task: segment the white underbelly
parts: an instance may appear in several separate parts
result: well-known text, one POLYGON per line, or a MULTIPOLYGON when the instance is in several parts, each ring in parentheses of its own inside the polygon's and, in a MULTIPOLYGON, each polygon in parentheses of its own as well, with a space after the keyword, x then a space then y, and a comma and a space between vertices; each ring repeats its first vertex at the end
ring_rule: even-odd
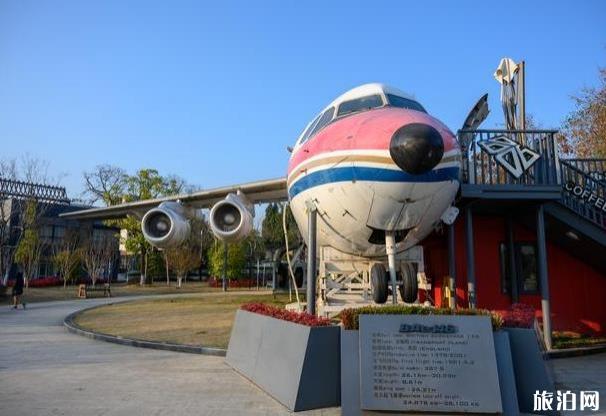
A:
POLYGON ((455 180, 450 181, 414 183, 408 182, 347 181, 328 183, 312 187, 297 194, 290 202, 294 217, 305 240, 307 241, 308 222, 305 201, 314 200, 318 209, 317 227, 319 246, 329 246, 348 254, 367 257, 378 257, 385 256, 384 240, 373 244, 369 240, 374 230, 392 230, 397 231, 408 230, 402 240, 397 243, 396 250, 402 251, 414 245, 427 236, 438 223, 442 214, 451 205, 460 184, 455 180))

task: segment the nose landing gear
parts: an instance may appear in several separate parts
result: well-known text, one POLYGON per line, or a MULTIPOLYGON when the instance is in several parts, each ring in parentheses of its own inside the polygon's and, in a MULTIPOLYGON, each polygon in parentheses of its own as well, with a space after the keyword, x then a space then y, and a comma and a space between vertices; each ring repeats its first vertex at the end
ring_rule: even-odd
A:
POLYGON ((406 303, 413 303, 417 301, 418 297, 418 288, 417 271, 414 263, 400 260, 396 263, 395 241, 393 232, 385 231, 386 246, 386 250, 389 272, 389 278, 383 263, 376 263, 371 266, 370 277, 371 290, 373 301, 378 304, 384 304, 387 300, 389 293, 389 289, 391 289, 392 299, 392 304, 397 304, 397 292, 399 291, 402 301, 406 303), (398 264, 400 271, 397 270, 396 264, 398 264))
POLYGON ((413 303, 417 300, 418 296, 418 286, 417 273, 413 263, 402 263, 402 271, 401 275, 402 279, 401 285, 399 287, 400 295, 402 299, 406 303, 413 303))
POLYGON ((373 301, 376 303, 381 304, 385 303, 388 297, 388 278, 385 267, 382 263, 376 263, 372 265, 370 272, 371 290, 373 301))
MULTIPOLYGON (((411 263, 401 263, 401 271, 397 272, 397 286, 401 300, 405 303, 413 303, 417 301, 418 297, 418 282, 415 264, 411 263)), ((370 272, 370 281, 372 300, 378 304, 385 304, 391 292, 389 285, 389 276, 383 263, 376 263, 372 265, 370 272)))

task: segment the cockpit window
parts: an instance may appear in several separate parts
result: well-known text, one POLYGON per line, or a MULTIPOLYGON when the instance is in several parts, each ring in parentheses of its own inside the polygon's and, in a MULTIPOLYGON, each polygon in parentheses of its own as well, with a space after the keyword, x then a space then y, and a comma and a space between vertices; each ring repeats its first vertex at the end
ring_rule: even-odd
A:
POLYGON ((383 101, 380 95, 377 94, 348 101, 341 103, 339 107, 337 116, 342 116, 357 112, 379 107, 384 105, 383 101))
POLYGON ((320 118, 322 114, 319 114, 308 126, 305 131, 301 136, 299 143, 304 143, 309 138, 310 134, 314 128, 320 118))
POLYGON ((388 100, 390 105, 396 107, 402 108, 409 109, 426 113, 426 111, 420 104, 413 100, 394 95, 390 94, 386 94, 388 100))
POLYGON ((323 113, 321 117, 316 125, 310 133, 309 136, 310 137, 312 136, 328 124, 329 124, 333 117, 334 113, 334 107, 331 107, 323 113))

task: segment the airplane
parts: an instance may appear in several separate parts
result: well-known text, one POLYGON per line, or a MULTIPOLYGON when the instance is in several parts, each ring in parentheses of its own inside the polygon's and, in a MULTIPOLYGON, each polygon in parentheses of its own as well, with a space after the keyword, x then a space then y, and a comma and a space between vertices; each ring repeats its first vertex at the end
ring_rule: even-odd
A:
POLYGON ((311 203, 317 212, 317 246, 364 267, 373 301, 380 304, 386 302, 389 292, 389 279, 394 283, 391 290, 395 302, 396 283, 403 302, 415 302, 418 294, 418 271, 411 267, 406 253, 431 233, 441 222, 452 223, 458 211, 453 205, 459 187, 461 167, 461 151, 455 135, 441 121, 430 115, 416 99, 398 89, 377 83, 370 83, 351 89, 332 101, 307 125, 292 148, 286 177, 241 184, 179 195, 63 214, 66 218, 83 219, 109 219, 135 215, 141 218, 142 232, 147 241, 159 248, 178 246, 190 233, 189 219, 202 209, 210 209, 209 222, 212 231, 218 239, 231 243, 244 239, 253 228, 253 204, 287 200, 302 236, 308 245, 308 211, 311 203))

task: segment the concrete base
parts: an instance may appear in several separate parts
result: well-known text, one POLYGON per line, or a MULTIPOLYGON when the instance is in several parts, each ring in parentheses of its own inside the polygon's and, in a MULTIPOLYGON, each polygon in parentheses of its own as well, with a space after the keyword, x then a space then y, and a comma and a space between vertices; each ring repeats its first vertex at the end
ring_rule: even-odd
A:
MULTIPOLYGON (((555 392, 553 379, 540 348, 536 332, 532 329, 514 328, 506 328, 505 330, 508 334, 510 343, 511 353, 515 376, 519 408, 521 412, 530 413, 534 413, 534 392, 539 391, 555 392)), ((546 411, 541 414, 552 415, 558 415, 556 411, 546 411)))
MULTIPOLYGON (((534 331, 529 329, 508 329, 494 333, 494 340, 503 410, 504 415, 518 415, 522 413, 533 413, 533 396, 536 390, 543 390, 554 392, 555 388, 538 345, 534 331)), ((386 413, 361 410, 360 393, 360 366, 359 331, 353 330, 341 330, 341 415, 356 416, 384 415, 386 413)), ((544 414, 558 414, 554 412, 544 414)))
POLYGON ((515 376, 508 333, 504 331, 498 331, 493 334, 496 356, 503 412, 504 415, 512 416, 516 416, 520 414, 517 393, 515 376))
POLYGON ((309 327, 238 309, 226 357, 226 363, 292 411, 298 411, 340 405, 340 358, 339 353, 340 327, 309 327))

